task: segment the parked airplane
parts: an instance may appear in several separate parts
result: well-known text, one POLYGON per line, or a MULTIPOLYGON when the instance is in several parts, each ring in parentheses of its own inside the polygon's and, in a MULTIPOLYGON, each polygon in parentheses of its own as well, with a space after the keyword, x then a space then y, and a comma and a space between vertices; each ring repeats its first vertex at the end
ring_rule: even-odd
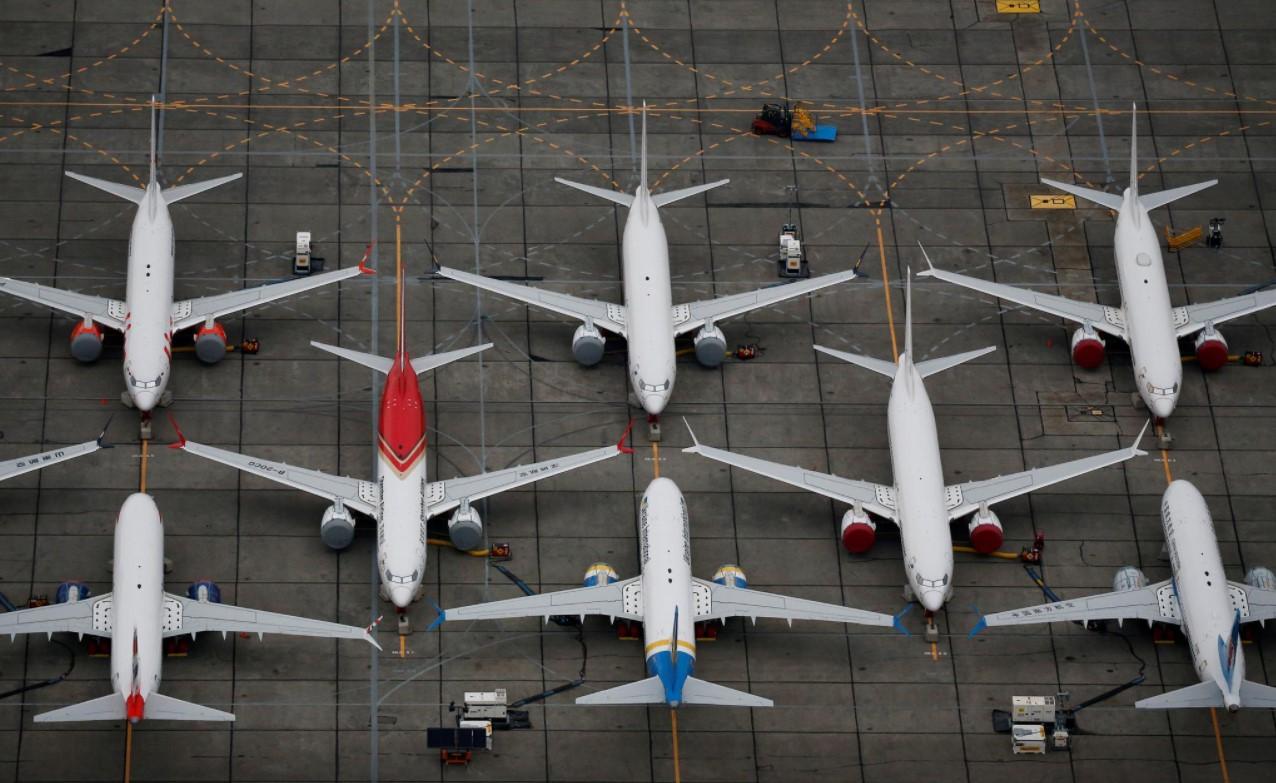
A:
POLYGON ((426 567, 428 518, 453 510, 447 529, 456 548, 469 551, 481 545, 483 532, 480 514, 470 505, 484 498, 632 451, 624 445, 628 429, 617 444, 545 461, 472 476, 429 482, 426 477, 426 416, 418 379, 420 374, 492 347, 490 343, 409 360, 405 329, 403 268, 398 264, 397 337, 395 357, 387 358, 314 342, 314 346, 387 375, 380 402, 377 472, 373 482, 331 475, 188 441, 180 434, 174 447, 323 498, 333 504, 323 515, 320 534, 326 545, 339 550, 349 545, 355 532, 350 510, 370 516, 377 522, 378 565, 384 597, 401 610, 417 598, 426 567))
POLYGON ((1276 619, 1276 575, 1263 566, 1250 569, 1243 583, 1227 581, 1208 507, 1194 484, 1178 479, 1165 490, 1161 504, 1161 518, 1171 564, 1171 578, 1151 585, 1142 570, 1129 565, 1118 570, 1113 581, 1113 592, 982 616, 971 636, 987 627, 1055 622, 1139 619, 1181 626, 1189 644, 1195 670, 1201 683, 1138 701, 1135 706, 1142 709, 1210 707, 1276 709, 1276 688, 1245 679, 1245 660, 1240 638, 1240 623, 1276 619))
POLYGON ((67 632, 111 638, 111 694, 34 716, 35 723, 126 719, 133 724, 143 719, 234 721, 233 714, 158 694, 164 638, 202 632, 277 634, 364 640, 380 649, 367 629, 221 604, 219 586, 207 581, 191 584, 185 597, 164 592, 163 524, 153 499, 145 493, 134 493, 123 503, 114 531, 113 592, 93 597, 85 584, 70 581, 59 586, 56 604, 0 614, 0 633, 14 638, 18 634, 67 632))
POLYGON ((766 307, 857 277, 854 269, 799 282, 673 306, 668 244, 658 208, 729 183, 727 179, 658 194, 648 191, 646 109, 643 105, 640 182, 634 195, 557 178, 557 182, 629 208, 623 235, 622 252, 624 304, 615 304, 512 283, 444 267, 436 269, 439 275, 583 321, 572 337, 572 355, 582 366, 593 366, 601 360, 606 342, 599 329, 625 337, 628 345, 628 373, 633 394, 654 423, 671 397, 676 371, 674 339, 695 331, 694 347, 697 360, 705 367, 716 367, 724 361, 727 342, 716 322, 766 307))
POLYGON ((934 413, 922 379, 991 352, 996 347, 988 347, 948 357, 914 362, 911 311, 911 285, 906 285, 905 350, 894 363, 816 346, 816 350, 892 378, 887 420, 894 486, 847 479, 701 445, 692 432, 693 446, 684 450, 850 504, 841 522, 842 545, 853 554, 867 551, 875 542, 876 528, 867 511, 895 522, 900 529, 906 578, 905 596, 911 594, 930 614, 942 607, 952 594, 953 555, 950 521, 972 514, 967 526, 972 546, 982 554, 996 550, 1003 542, 1002 524, 988 506, 1146 453, 1134 446, 1060 464, 984 480, 945 486, 934 413))
POLYGON ((735 616, 792 620, 813 620, 895 628, 905 633, 895 616, 748 589, 745 572, 735 564, 720 567, 711 582, 691 576, 689 517, 685 500, 677 485, 668 478, 656 478, 645 490, 639 511, 641 575, 620 581, 615 570, 606 563, 593 563, 585 573, 583 587, 443 610, 430 628, 446 621, 479 620, 526 617, 598 615, 642 621, 648 678, 581 697, 575 703, 586 705, 612 705, 666 703, 674 709, 684 704, 760 707, 773 706, 771 700, 691 677, 696 659, 695 623, 726 619, 735 616))
POLYGON ((373 271, 361 262, 357 267, 195 299, 174 301, 175 240, 169 205, 240 178, 240 173, 202 182, 161 188, 157 176, 155 103, 152 107, 149 181, 145 189, 98 179, 68 171, 66 176, 138 205, 129 240, 126 298, 119 300, 73 292, 49 286, 0 277, 0 291, 82 319, 70 332, 70 348, 73 358, 90 364, 101 356, 105 327, 123 333, 125 391, 121 394, 123 402, 145 413, 172 400, 169 387, 173 334, 192 329, 196 356, 205 364, 216 364, 226 355, 227 333, 217 319, 256 306, 373 271))
POLYGON ((1114 253, 1122 305, 1115 307, 1084 302, 936 269, 927 257, 930 269, 918 274, 933 277, 1082 324, 1070 337, 1073 362, 1090 370, 1102 364, 1106 345, 1100 333, 1125 340, 1130 348, 1138 393, 1150 411, 1161 421, 1172 414, 1181 391, 1182 365, 1178 340, 1195 335, 1194 350, 1198 362, 1204 370, 1216 370, 1228 361, 1228 344, 1215 327, 1220 323, 1276 306, 1276 290, 1261 291, 1208 303, 1174 307, 1171 303, 1158 237, 1148 215, 1149 211, 1213 186, 1217 179, 1141 196, 1138 191, 1137 114, 1132 115, 1130 185, 1120 196, 1043 178, 1044 183, 1117 212, 1114 240, 1114 253))

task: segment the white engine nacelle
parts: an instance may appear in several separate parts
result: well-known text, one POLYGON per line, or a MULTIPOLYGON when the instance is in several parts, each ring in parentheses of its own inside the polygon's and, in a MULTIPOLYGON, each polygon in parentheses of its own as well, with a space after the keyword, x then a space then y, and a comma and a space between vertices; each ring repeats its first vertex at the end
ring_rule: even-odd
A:
POLYGON ((610 564, 603 562, 599 562, 591 565, 586 571, 581 584, 585 587, 599 587, 614 583, 619 581, 618 574, 610 564))
POLYGON ((463 502, 448 520, 448 531, 450 539, 454 547, 462 551, 470 551, 479 548, 483 541, 483 527, 481 517, 467 502, 463 502))
POLYGON ((1248 586, 1264 590, 1272 591, 1276 591, 1276 575, 1269 569, 1265 567, 1259 566, 1250 569, 1246 574, 1244 580, 1248 586))
POLYGON ((875 543, 876 525, 867 513, 853 508, 847 511, 842 517, 840 534, 843 546, 849 552, 855 554, 861 554, 870 550, 875 543))
POLYGON ((1071 354, 1073 362, 1084 369, 1095 369, 1103 363, 1106 350, 1104 341, 1098 333, 1087 327, 1083 327, 1074 331, 1071 338, 1071 354))
POLYGON ((1142 589, 1149 584, 1147 577, 1139 568, 1132 566, 1124 566, 1115 573, 1112 584, 1114 592, 1122 592, 1142 589))
POLYGON ((727 343, 724 334, 715 326, 710 324, 703 327, 697 332, 693 343, 697 361, 704 367, 713 368, 720 366, 725 360, 727 343))
POLYGON ((599 363, 603 357, 605 346, 605 339, 598 329, 589 323, 578 326, 573 335, 571 348, 574 359, 581 365, 587 367, 593 366, 599 363))
POLYGON ((1198 364, 1206 371, 1218 370, 1228 362, 1228 344, 1221 334, 1214 330, 1211 326, 1198 334, 1194 343, 1194 349, 1198 364))
POLYGON ((982 554, 989 554, 999 549, 1004 541, 1004 532, 1003 527, 997 515, 987 508, 981 508, 973 514, 968 524, 968 534, 971 545, 976 551, 982 554))
POLYGON ((741 589, 746 589, 748 586, 747 576, 745 572, 740 566, 732 564, 724 564, 714 573, 712 581, 717 584, 729 587, 741 589))
POLYGON ((355 525, 347 509, 342 504, 335 504, 326 510, 322 518, 321 529, 321 538, 326 545, 335 550, 342 550, 349 546, 353 540, 355 525))
POLYGON ((202 325, 196 332, 194 338, 195 352, 198 359, 203 363, 209 365, 216 364, 226 357, 227 337, 226 332, 222 325, 214 321, 210 324, 202 325))

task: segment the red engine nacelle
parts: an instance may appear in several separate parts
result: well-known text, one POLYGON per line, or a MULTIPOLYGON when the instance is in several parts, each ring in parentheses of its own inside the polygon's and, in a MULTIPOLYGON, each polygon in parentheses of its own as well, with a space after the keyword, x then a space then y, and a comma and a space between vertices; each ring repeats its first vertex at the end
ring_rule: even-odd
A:
POLYGON ((87 363, 95 362, 102 353, 104 334, 101 328, 93 321, 82 321, 73 328, 69 338, 71 354, 76 360, 87 363))
POLYGON ((227 333, 221 324, 214 321, 210 324, 202 325, 196 332, 194 336, 195 351, 198 359, 205 364, 216 364, 225 357, 227 344, 227 333))
POLYGON ((1096 332, 1083 328, 1075 330, 1071 338, 1071 352, 1073 363, 1085 369, 1095 369, 1104 362, 1106 350, 1104 341, 1096 332))
POLYGON ((978 552, 982 554, 988 554, 998 550, 1004 542, 1004 532, 1001 522, 995 513, 987 509, 981 509, 972 516, 968 526, 968 533, 971 546, 978 552))
POLYGON ((1197 361, 1203 370, 1208 371, 1218 370, 1227 363, 1229 355, 1228 350, 1228 344, 1221 334, 1216 331, 1209 329, 1198 334, 1194 346, 1197 361))
POLYGON ((876 525, 865 512, 851 509, 844 514, 841 524, 841 538, 844 548, 849 552, 855 554, 861 554, 870 550, 875 543, 876 531, 876 525))

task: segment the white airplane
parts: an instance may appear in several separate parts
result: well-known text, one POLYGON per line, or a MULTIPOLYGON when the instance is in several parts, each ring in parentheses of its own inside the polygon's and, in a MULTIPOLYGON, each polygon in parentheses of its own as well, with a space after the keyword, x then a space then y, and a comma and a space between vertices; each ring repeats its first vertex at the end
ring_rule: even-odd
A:
POLYGON ((138 205, 129 240, 126 298, 122 301, 1 277, 0 291, 82 319, 69 334, 72 357, 88 364, 101 357, 105 328, 124 333, 124 402, 145 413, 172 400, 168 388, 174 334, 192 329, 196 356, 205 364, 215 364, 226 356, 227 333, 217 319, 239 311, 373 271, 361 263, 357 267, 195 299, 174 301, 175 240, 169 205, 240 178, 241 173, 197 183, 162 188, 157 179, 155 104, 151 105, 150 180, 144 189, 66 171, 69 177, 138 205))
POLYGON ((1116 308, 1057 296, 931 268, 921 273, 1081 324, 1071 337, 1071 352, 1074 363, 1089 370, 1099 366, 1105 357, 1105 343, 1100 333, 1124 340, 1130 347, 1138 395, 1154 415, 1163 421, 1174 411, 1181 389, 1182 363, 1178 340, 1195 335, 1194 350, 1198 362, 1204 370, 1217 370, 1228 360, 1228 344, 1216 328, 1217 324, 1276 306, 1276 291, 1262 291, 1208 303, 1175 307, 1171 303, 1158 236, 1148 215, 1149 211, 1213 186, 1217 179, 1141 196, 1138 191, 1136 115, 1132 116, 1130 184, 1121 196, 1042 178, 1043 183, 1118 212, 1113 243, 1122 305, 1116 308))
POLYGON ((929 614, 941 608, 951 596, 954 565, 950 521, 972 514, 967 527, 973 548, 984 554, 999 549, 1003 540, 1002 524, 988 506, 1146 453, 1135 446, 1043 468, 983 480, 945 486, 934 413, 922 379, 991 352, 996 347, 987 347, 949 357, 913 362, 911 286, 906 284, 905 350, 894 363, 816 346, 816 350, 894 379, 886 412, 894 486, 858 481, 781 464, 701 445, 692 432, 693 446, 684 450, 850 504, 840 524, 844 548, 853 553, 866 552, 875 542, 876 526, 866 512, 891 520, 900 528, 906 579, 905 594, 914 596, 929 614))
POLYGON ((333 504, 323 515, 320 534, 325 543, 337 550, 349 545, 355 532, 350 510, 370 516, 377 522, 378 569, 381 576, 383 596, 402 611, 418 597, 426 565, 428 519, 453 510, 447 529, 455 547, 472 551, 482 543, 483 529, 480 514, 471 505, 484 498, 632 451, 624 445, 628 430, 616 445, 488 473, 431 482, 426 477, 426 416, 418 379, 420 374, 492 347, 490 343, 409 360, 405 336, 403 268, 398 264, 397 345, 393 359, 314 342, 314 346, 387 375, 380 402, 377 473, 373 481, 336 476, 187 441, 179 432, 178 448, 237 469, 320 497, 333 504))
POLYGON ((729 183, 727 179, 654 195, 648 190, 646 109, 643 105, 640 182, 634 195, 557 178, 557 182, 629 208, 622 241, 624 304, 615 304, 512 283, 444 267, 437 268, 439 275, 583 321, 572 337, 572 355, 582 366, 593 366, 602 359, 605 341, 600 329, 627 339, 629 380, 635 397, 654 422, 670 401, 676 371, 674 338, 694 331, 695 358, 705 367, 717 367, 725 360, 727 342, 716 322, 769 306, 857 277, 854 269, 811 279, 718 298, 673 306, 668 243, 659 212, 661 207, 729 183))
POLYGON ((143 719, 233 721, 233 714, 158 694, 164 638, 202 632, 277 634, 363 640, 380 648, 364 628, 220 604, 220 590, 213 582, 192 583, 185 597, 164 592, 163 526, 157 506, 149 495, 135 492, 123 503, 114 531, 113 592, 93 597, 83 583, 64 583, 58 590, 58 604, 0 614, 0 635, 8 635, 63 632, 111 638, 111 694, 34 716, 35 723, 126 719, 133 724, 143 719))
POLYGON ((711 582, 691 576, 689 517, 685 500, 677 485, 668 478, 656 478, 645 490, 639 511, 641 575, 621 581, 610 564, 596 563, 586 571, 583 587, 443 610, 430 628, 449 621, 536 617, 601 615, 613 621, 618 617, 642 622, 648 678, 581 697, 575 703, 585 705, 667 704, 675 709, 683 704, 758 707, 774 706, 771 700, 691 677, 696 659, 695 624, 732 617, 767 618, 811 620, 896 628, 906 634, 896 616, 748 589, 744 570, 732 564, 720 567, 711 582))
POLYGON ((1161 520, 1171 563, 1171 578, 1151 585, 1141 569, 1126 565, 1115 574, 1113 592, 983 616, 970 634, 974 636, 987 627, 1070 621, 1133 620, 1180 625, 1188 641, 1200 683, 1139 701, 1134 706, 1141 709, 1211 707, 1276 709, 1276 688, 1245 680, 1245 661, 1240 639, 1240 623, 1276 619, 1276 575, 1264 567, 1251 568, 1243 583, 1227 581, 1208 507, 1198 490, 1189 481, 1177 480, 1168 485, 1161 502, 1161 520))

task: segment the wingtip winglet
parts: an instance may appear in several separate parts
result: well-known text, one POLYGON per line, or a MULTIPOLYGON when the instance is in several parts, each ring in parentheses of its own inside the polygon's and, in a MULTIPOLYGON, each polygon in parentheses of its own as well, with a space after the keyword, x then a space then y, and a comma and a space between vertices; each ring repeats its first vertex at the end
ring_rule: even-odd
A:
POLYGON ((115 414, 111 414, 102 429, 96 441, 97 446, 102 449, 115 447, 114 445, 106 440, 108 431, 115 414))
POLYGON ((438 614, 438 615, 430 624, 426 629, 426 632, 433 631, 444 622, 446 621, 446 612, 438 603, 431 599, 430 602, 433 606, 438 614))
POLYGON ((693 443, 693 446, 683 449, 684 453, 695 453, 701 445, 693 430, 690 426, 685 416, 682 418, 684 425, 687 429, 693 443))
POLYGON ((376 243, 373 241, 366 246, 364 254, 359 261, 358 268, 361 274, 368 275, 376 275, 377 273, 375 269, 366 265, 371 257, 372 251, 376 243))
POLYGON ((985 616, 981 615, 977 623, 968 634, 968 638, 973 638, 979 634, 987 628, 987 624, 985 616))
POLYGON ((912 611, 914 604, 909 603, 898 613, 892 616, 892 625, 895 630, 901 634, 907 636, 911 636, 911 634, 903 625, 901 620, 912 611))
POLYGON ((178 438, 176 442, 169 444, 169 448, 174 449, 184 449, 187 444, 187 440, 180 428, 175 417, 170 413, 168 417, 178 438))
POLYGON ((631 445, 626 446, 626 442, 630 440, 634 424, 633 418, 630 418, 627 426, 616 445, 617 450, 622 454, 635 454, 634 450, 631 445))
POLYGON ((920 240, 918 242, 919 251, 920 250, 926 263, 928 268, 919 272, 917 276, 930 276, 935 270, 933 263, 920 240))

